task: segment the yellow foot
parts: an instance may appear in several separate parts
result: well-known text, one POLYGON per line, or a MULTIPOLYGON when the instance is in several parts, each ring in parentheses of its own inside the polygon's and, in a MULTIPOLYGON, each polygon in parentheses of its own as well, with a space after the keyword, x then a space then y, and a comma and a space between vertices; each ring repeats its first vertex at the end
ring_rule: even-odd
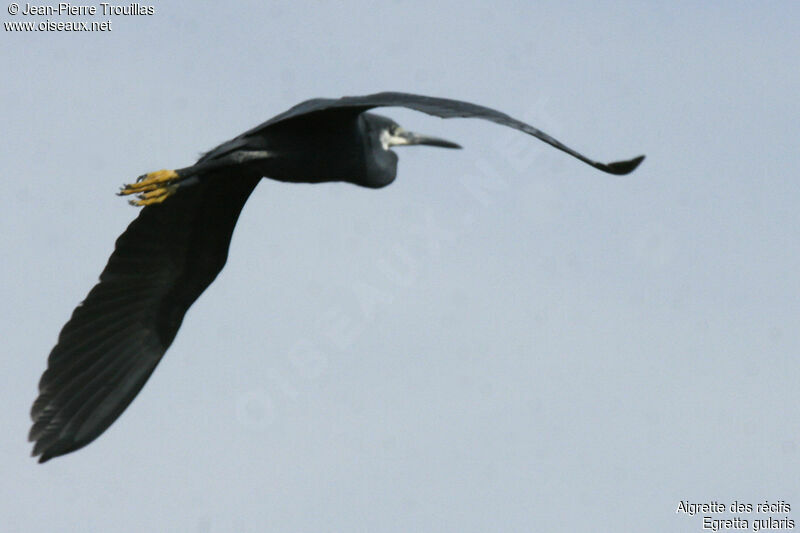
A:
POLYGON ((175 193, 177 189, 177 185, 167 185, 138 194, 136 199, 129 200, 129 204, 136 206, 144 206, 157 204, 162 202, 175 193))
POLYGON ((173 170, 160 170, 143 175, 138 177, 135 183, 131 184, 125 184, 120 190, 118 195, 131 195, 136 194, 137 198, 129 201, 130 204, 136 206, 145 206, 163 202, 167 198, 173 194, 177 189, 178 173, 173 170))
POLYGON ((127 195, 144 193, 158 190, 178 179, 178 174, 173 170, 159 170, 138 177, 135 183, 131 184, 124 184, 118 195, 127 195))

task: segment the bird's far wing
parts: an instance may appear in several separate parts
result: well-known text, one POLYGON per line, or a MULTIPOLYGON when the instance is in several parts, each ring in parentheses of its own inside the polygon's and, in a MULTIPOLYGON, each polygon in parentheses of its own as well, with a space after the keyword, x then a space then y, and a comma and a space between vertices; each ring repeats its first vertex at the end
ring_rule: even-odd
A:
POLYGON ((366 96, 344 97, 337 99, 314 99, 303 102, 245 133, 241 137, 256 134, 263 129, 278 123, 311 114, 348 110, 358 113, 377 107, 403 107, 443 118, 477 118, 487 120, 525 132, 578 159, 604 172, 620 175, 632 172, 645 157, 641 156, 625 161, 620 161, 606 164, 595 161, 566 146, 549 135, 534 127, 493 109, 462 101, 396 92, 384 92, 366 96))
POLYGON ((214 279, 225 263, 232 232, 242 208, 259 179, 247 176, 230 176, 229 179, 210 180, 185 189, 165 203, 146 207, 119 238, 99 281, 63 328, 48 360, 48 366, 39 383, 39 394, 30 412, 34 422, 28 438, 35 442, 33 453, 41 462, 83 447, 97 437, 120 416, 142 387, 173 340, 188 308, 214 279))

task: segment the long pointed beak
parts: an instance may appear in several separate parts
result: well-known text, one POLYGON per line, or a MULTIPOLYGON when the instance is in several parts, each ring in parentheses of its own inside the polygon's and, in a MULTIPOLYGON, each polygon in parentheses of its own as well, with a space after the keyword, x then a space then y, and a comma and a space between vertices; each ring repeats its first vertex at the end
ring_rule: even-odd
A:
POLYGON ((389 137, 388 142, 388 146, 419 145, 424 145, 455 149, 462 149, 460 145, 447 140, 431 136, 423 135, 407 131, 402 129, 398 129, 395 134, 389 137))

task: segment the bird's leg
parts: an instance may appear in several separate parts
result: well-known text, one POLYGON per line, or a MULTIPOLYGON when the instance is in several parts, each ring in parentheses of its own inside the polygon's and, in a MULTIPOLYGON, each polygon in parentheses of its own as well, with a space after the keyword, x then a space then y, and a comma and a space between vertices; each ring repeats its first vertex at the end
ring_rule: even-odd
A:
POLYGON ((174 170, 168 170, 164 169, 142 175, 137 178, 135 183, 129 184, 125 184, 120 191, 120 195, 128 195, 152 191, 178 179, 180 175, 174 170))
POLYGON ((271 154, 265 151, 237 150, 225 156, 199 163, 192 166, 174 170, 160 170, 139 176, 134 183, 124 185, 117 194, 121 196, 137 194, 137 198, 129 201, 132 206, 145 206, 160 203, 174 194, 180 188, 193 185, 199 182, 203 174, 238 165, 242 165, 252 162, 269 158, 271 154))
POLYGON ((165 185, 152 190, 138 194, 136 199, 129 200, 129 204, 136 206, 145 206, 163 202, 167 198, 173 194, 174 194, 178 187, 178 185, 165 185))
POLYGON ((162 202, 177 190, 177 183, 182 177, 177 170, 166 170, 166 169, 148 173, 138 177, 135 183, 123 185, 118 194, 122 196, 127 195, 137 194, 139 198, 128 201, 131 205, 144 206, 162 202))
POLYGON ((138 177, 135 183, 124 185, 117 194, 121 196, 136 194, 138 198, 129 200, 129 204, 136 206, 145 206, 163 202, 180 188, 196 184, 199 180, 197 175, 200 171, 207 170, 203 164, 180 169, 155 171, 138 177))

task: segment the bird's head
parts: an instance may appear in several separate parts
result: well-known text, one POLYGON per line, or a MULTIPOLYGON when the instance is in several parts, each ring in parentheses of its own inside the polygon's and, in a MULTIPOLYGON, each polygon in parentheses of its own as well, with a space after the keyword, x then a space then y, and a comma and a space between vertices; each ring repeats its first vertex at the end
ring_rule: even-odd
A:
POLYGON ((395 146, 401 146, 424 145, 441 147, 445 148, 460 149, 460 145, 440 138, 419 134, 405 130, 392 120, 388 118, 377 115, 372 115, 377 121, 379 139, 382 149, 387 150, 395 146))
POLYGON ((370 113, 362 113, 360 117, 360 125, 365 138, 364 146, 367 164, 366 183, 360 183, 369 187, 378 188, 390 184, 395 178, 396 174, 397 156, 390 148, 397 146, 404 146, 423 145, 459 149, 461 145, 439 138, 415 133, 405 130, 390 118, 370 113))

